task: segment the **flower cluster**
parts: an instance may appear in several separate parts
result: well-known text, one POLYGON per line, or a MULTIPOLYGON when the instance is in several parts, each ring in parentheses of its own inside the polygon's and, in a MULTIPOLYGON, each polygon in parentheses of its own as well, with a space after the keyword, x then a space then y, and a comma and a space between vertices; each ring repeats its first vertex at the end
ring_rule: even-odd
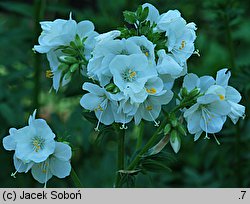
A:
POLYGON ((196 88, 200 91, 200 97, 198 97, 197 102, 189 108, 184 111, 184 116, 187 122, 188 131, 192 134, 195 134, 194 140, 196 141, 201 136, 202 132, 205 132, 205 138, 209 138, 207 134, 212 134, 220 132, 226 120, 227 116, 231 119, 235 125, 240 117, 244 118, 245 111, 245 107, 239 104, 241 97, 240 93, 234 88, 228 85, 228 82, 231 75, 230 71, 227 69, 223 69, 218 71, 215 79, 209 76, 204 76, 200 78, 194 74, 187 74, 184 78, 183 87, 190 91, 196 88))
POLYGON ((156 8, 149 4, 144 4, 136 14, 139 18, 132 24, 138 29, 138 24, 144 25, 144 30, 152 31, 150 36, 147 32, 133 36, 127 35, 117 30, 96 36, 97 42, 87 66, 87 75, 94 80, 94 83, 87 82, 83 84, 83 89, 89 92, 82 97, 80 103, 86 110, 95 111, 96 116, 101 123, 108 125, 114 122, 123 124, 122 127, 126 128, 125 124, 134 119, 136 125, 138 125, 142 119, 149 121, 154 121, 156 126, 158 126, 156 119, 159 115, 161 111, 161 106, 169 103, 173 96, 171 89, 176 78, 186 74, 186 60, 194 53, 195 27, 194 23, 187 24, 181 16, 179 11, 175 10, 160 15, 156 8), (148 39, 156 36, 161 36, 165 43, 160 50, 156 44, 148 39), (140 19, 141 15, 147 14, 144 19, 140 19))
POLYGON ((11 128, 9 131, 9 135, 3 138, 3 145, 5 149, 10 151, 13 150, 15 151, 13 159, 16 172, 11 174, 14 178, 17 172, 23 172, 27 173, 30 169, 33 176, 37 181, 41 183, 45 183, 45 188, 47 182, 53 175, 59 178, 63 178, 69 175, 71 170, 70 157, 71 159, 71 150, 70 146, 64 143, 55 141, 55 135, 52 131, 44 119, 35 119, 36 111, 34 111, 33 115, 29 116, 28 126, 19 129, 11 128))
POLYGON ((188 74, 187 61, 193 53, 199 55, 194 45, 196 37, 196 26, 193 22, 187 23, 178 10, 170 10, 161 14, 152 4, 144 3, 135 12, 129 11, 124 11, 124 18, 128 26, 102 34, 95 33, 93 24, 89 21, 84 21, 77 23, 72 19, 71 14, 69 20, 58 19, 52 22, 41 22, 42 32, 39 38, 39 44, 34 47, 37 52, 46 53, 52 70, 46 75, 53 78, 53 86, 56 91, 62 86, 66 85, 71 79, 76 70, 86 76, 82 88, 86 92, 80 100, 80 104, 85 110, 94 112, 98 120, 96 128, 97 131, 100 124, 109 125, 116 123, 122 123, 121 128, 126 129, 126 124, 132 121, 137 125, 143 120, 152 121, 158 126, 157 119, 162 111, 162 107, 170 102, 174 95, 172 90, 176 79, 184 76, 183 87, 180 94, 176 94, 178 103, 172 112, 164 114, 168 124, 163 133, 171 135, 170 142, 175 152, 179 152, 180 140, 179 134, 186 135, 183 121, 177 120, 176 111, 181 110, 186 121, 189 133, 194 134, 196 141, 204 131, 207 136, 219 132, 222 128, 228 115, 235 124, 240 117, 244 117, 245 107, 239 104, 241 96, 237 90, 227 84, 231 73, 226 69, 219 70, 215 79, 209 76, 204 76, 200 78, 194 74, 188 74))

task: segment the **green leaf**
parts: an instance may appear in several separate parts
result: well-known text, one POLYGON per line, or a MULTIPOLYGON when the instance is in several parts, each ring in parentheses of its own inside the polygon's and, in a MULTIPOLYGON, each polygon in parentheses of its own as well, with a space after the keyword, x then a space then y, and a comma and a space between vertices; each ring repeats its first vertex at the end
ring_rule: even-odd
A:
POLYGON ((141 22, 145 21, 148 16, 149 10, 149 8, 147 7, 145 7, 142 12, 143 13, 139 16, 138 20, 141 22))
POLYGON ((141 166, 144 170, 154 172, 169 172, 173 171, 165 164, 165 162, 155 160, 151 159, 146 159, 148 160, 144 160, 141 162, 141 166))
POLYGON ((136 14, 134 12, 128 11, 124 11, 123 14, 126 22, 130 24, 134 24, 135 23, 137 19, 136 18, 136 14))

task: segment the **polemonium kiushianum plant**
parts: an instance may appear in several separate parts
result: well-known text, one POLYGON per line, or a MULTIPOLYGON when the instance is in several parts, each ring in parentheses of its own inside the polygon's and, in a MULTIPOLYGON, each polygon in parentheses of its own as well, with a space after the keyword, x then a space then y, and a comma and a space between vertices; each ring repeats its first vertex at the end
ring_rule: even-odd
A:
MULTIPOLYGON (((60 86, 66 86, 75 75, 81 73, 84 93, 80 100, 84 117, 95 123, 95 130, 101 132, 107 125, 118 138, 118 166, 114 187, 120 187, 130 179, 141 172, 149 171, 156 168, 162 168, 166 165, 156 165, 165 161, 156 159, 165 147, 169 142, 175 153, 179 152, 181 148, 181 138, 189 134, 194 135, 194 141, 198 140, 203 134, 205 139, 213 135, 217 143, 220 144, 215 134, 221 131, 228 116, 235 125, 245 114, 245 107, 238 103, 242 100, 240 93, 228 83, 231 73, 227 68, 218 71, 215 79, 211 76, 199 76, 188 72, 187 60, 194 54, 200 56, 195 47, 196 33, 197 28, 194 22, 186 22, 179 10, 170 10, 161 14, 152 4, 145 3, 134 12, 130 11, 123 11, 125 22, 130 25, 100 34, 96 33, 93 22, 85 20, 78 23, 70 16, 69 20, 59 19, 41 22, 42 32, 38 40, 39 45, 34 45, 34 50, 47 55, 51 70, 46 72, 46 76, 53 79, 53 87, 57 92, 60 86), (124 140, 125 130, 133 125, 138 126, 138 142, 134 155, 126 167, 124 160, 124 140), (151 138, 141 147, 143 129, 145 121, 154 123, 157 128, 151 138), (184 81, 181 88, 175 83, 176 79, 184 81), (155 159, 155 166, 148 169, 148 164, 155 159)), ((70 146, 61 142, 56 142, 54 133, 43 119, 35 119, 35 113, 30 117, 28 126, 19 129, 11 128, 8 135, 3 139, 4 149, 9 150, 14 150, 14 165, 17 172, 27 172, 31 169, 33 177, 41 183, 46 183, 53 175, 62 178, 69 176, 71 169, 70 161, 71 155, 71 150, 70 146)))

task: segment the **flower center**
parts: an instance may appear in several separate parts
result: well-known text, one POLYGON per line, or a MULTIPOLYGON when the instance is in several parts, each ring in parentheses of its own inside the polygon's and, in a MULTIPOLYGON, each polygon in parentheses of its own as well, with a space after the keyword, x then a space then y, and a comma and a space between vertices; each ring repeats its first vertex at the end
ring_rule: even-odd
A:
POLYGON ((121 50, 120 54, 123 55, 129 55, 128 51, 124 49, 122 50, 121 50))
POLYGON ((134 81, 137 75, 137 73, 132 69, 128 69, 124 71, 126 72, 123 73, 123 77, 124 81, 130 82, 134 81))
POLYGON ((225 96, 221 94, 219 94, 219 96, 220 100, 224 100, 225 98, 225 96))
POLYGON ((145 107, 147 108, 146 109, 149 111, 153 110, 153 106, 149 105, 145 107))
POLYGON ((37 152, 42 149, 43 149, 45 141, 45 139, 37 136, 35 136, 32 141, 33 148, 35 152, 37 152))

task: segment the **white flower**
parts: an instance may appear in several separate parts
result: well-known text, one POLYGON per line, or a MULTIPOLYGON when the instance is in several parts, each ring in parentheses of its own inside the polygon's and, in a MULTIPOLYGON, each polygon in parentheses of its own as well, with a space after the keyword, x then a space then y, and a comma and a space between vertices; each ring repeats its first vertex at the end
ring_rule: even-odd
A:
POLYGON ((31 168, 31 172, 33 176, 37 181, 41 183, 45 183, 45 188, 47 182, 53 175, 59 178, 65 178, 65 177, 70 175, 71 170, 71 166, 70 161, 72 154, 70 146, 64 143, 60 142, 56 142, 55 149, 53 153, 44 161, 43 162, 34 164, 31 168))
POLYGON ((203 76, 199 78, 198 76, 192 73, 188 73, 184 78, 183 83, 183 88, 184 86, 187 90, 189 92, 196 88, 198 88, 200 92, 201 93, 205 93, 208 89, 210 87, 215 84, 215 80, 210 76, 203 76))
POLYGON ((225 101, 226 101, 230 104, 231 108, 231 112, 228 115, 235 125, 240 117, 244 118, 245 114, 245 108, 243 105, 237 104, 240 102, 241 98, 241 96, 239 92, 234 88, 230 86, 228 86, 228 82, 231 75, 231 72, 227 69, 221 69, 221 70, 217 72, 216 79, 216 84, 225 88, 225 95, 223 96, 225 101))
POLYGON ((111 97, 112 94, 106 91, 105 88, 100 87, 97 85, 91 83, 85 82, 82 88, 85 90, 89 92, 82 97, 80 101, 81 106, 86 109, 92 111, 94 111, 96 116, 98 119, 98 123, 96 129, 97 130, 98 130, 100 122, 106 125, 111 125, 114 121, 113 106, 117 106, 117 102, 111 98, 112 96, 111 97))
POLYGON ((144 102, 140 104, 138 109, 135 115, 134 116, 135 124, 138 125, 142 119, 149 121, 153 121, 155 124, 155 126, 158 126, 159 122, 155 122, 158 117, 161 111, 161 106, 169 103, 173 96, 173 92, 169 90, 164 90, 163 88, 164 86, 162 81, 159 77, 155 77, 155 78, 150 79, 146 82, 145 87, 148 94, 148 95, 144 102))
POLYGON ((155 67, 150 67, 148 63, 148 61, 145 55, 139 54, 133 54, 135 55, 123 56, 116 56, 112 61, 110 64, 110 72, 112 73, 114 82, 117 87, 123 92, 124 92, 125 96, 129 96, 131 98, 132 102, 137 102, 139 103, 144 101, 147 96, 147 94, 145 90, 144 91, 144 86, 148 79, 155 77, 157 74, 155 67), (137 94, 140 93, 140 98, 135 95, 136 94, 137 94))
POLYGON ((97 44, 102 43, 106 41, 108 41, 113 40, 121 35, 121 32, 118 30, 112 30, 114 31, 110 31, 106 33, 101 34, 95 37, 95 39, 97 43, 97 44))
POLYGON ((146 20, 150 21, 151 25, 154 23, 157 23, 159 16, 159 12, 152 4, 148 3, 144 3, 142 6, 143 9, 147 7, 149 8, 148 18, 147 16, 146 20))
POLYGON ((58 60, 59 57, 63 55, 63 53, 57 49, 61 46, 69 46, 70 42, 75 40, 75 36, 78 35, 82 41, 85 37, 84 46, 84 56, 87 60, 91 58, 91 53, 93 50, 96 42, 94 38, 98 35, 94 30, 94 26, 92 22, 88 21, 82 21, 78 23, 74 20, 73 21, 71 15, 69 20, 58 19, 54 21, 49 21, 41 22, 42 32, 38 39, 39 45, 35 45, 34 48, 37 52, 42 53, 47 53, 47 58, 49 62, 51 70, 51 75, 53 78, 53 88, 58 91, 60 84, 63 86, 70 82, 70 78, 66 80, 65 76, 61 81, 62 74, 62 70, 58 69, 60 63, 58 60))
POLYGON ((169 11, 160 15, 157 22, 157 27, 160 31, 164 32, 165 31, 169 34, 171 32, 175 29, 176 29, 176 32, 182 32, 178 29, 181 28, 186 24, 186 21, 181 17, 181 13, 177 10, 169 10, 169 11))
POLYGON ((156 68, 159 74, 162 75, 168 75, 172 78, 175 79, 181 76, 182 75, 187 74, 183 71, 186 71, 184 67, 182 66, 177 62, 172 54, 166 54, 165 50, 162 49, 157 52, 158 57, 159 57, 156 68))
POLYGON ((47 159, 49 155, 53 153, 55 148, 55 140, 54 142, 55 135, 47 124, 45 120, 41 119, 35 119, 35 111, 33 115, 29 119, 29 125, 17 130, 15 129, 10 129, 10 135, 3 138, 3 145, 6 150, 15 150, 16 157, 26 163, 33 161, 34 162, 41 162, 47 159))
POLYGON ((188 131, 192 134, 195 134, 195 140, 197 140, 200 136, 203 131, 206 133, 206 138, 208 138, 208 133, 215 133, 220 132, 226 120, 226 116, 227 116, 230 110, 230 106, 229 105, 226 101, 222 100, 221 100, 219 96, 215 94, 204 94, 206 95, 200 97, 197 99, 197 103, 192 106, 186 110, 185 109, 184 116, 187 122, 188 131))
POLYGON ((144 36, 135 36, 128 38, 128 42, 132 41, 133 42, 137 45, 138 45, 142 53, 145 54, 145 55, 148 59, 150 64, 153 66, 155 65, 155 56, 154 51, 155 45, 144 36))
POLYGON ((48 21, 40 22, 42 30, 43 30, 41 34, 38 39, 39 45, 35 45, 34 48, 37 52, 42 53, 47 53, 52 50, 57 48, 62 45, 69 45, 70 42, 73 41, 77 33, 81 38, 92 36, 97 34, 94 31, 94 26, 92 22, 88 21, 82 21, 78 23, 77 24, 75 20, 72 20, 71 15, 69 20, 57 19, 54 21, 48 21))
POLYGON ((166 46, 168 47, 168 51, 172 53, 177 61, 180 65, 184 65, 187 59, 194 53, 195 53, 194 42, 196 38, 195 29, 196 31, 196 25, 193 23, 189 23, 187 24, 186 22, 181 16, 180 12, 177 10, 169 10, 168 12, 161 15, 158 20, 157 24, 157 28, 162 32, 166 32, 167 42, 166 46))
POLYGON ((115 40, 105 41, 102 43, 97 44, 93 52, 93 56, 89 61, 88 65, 87 66, 87 75, 91 78, 99 81, 101 86, 103 86, 107 85, 110 81, 112 77, 109 66, 112 60, 118 55, 123 55, 138 54, 142 53, 139 46, 134 43, 134 42, 123 39, 121 40, 115 40))

